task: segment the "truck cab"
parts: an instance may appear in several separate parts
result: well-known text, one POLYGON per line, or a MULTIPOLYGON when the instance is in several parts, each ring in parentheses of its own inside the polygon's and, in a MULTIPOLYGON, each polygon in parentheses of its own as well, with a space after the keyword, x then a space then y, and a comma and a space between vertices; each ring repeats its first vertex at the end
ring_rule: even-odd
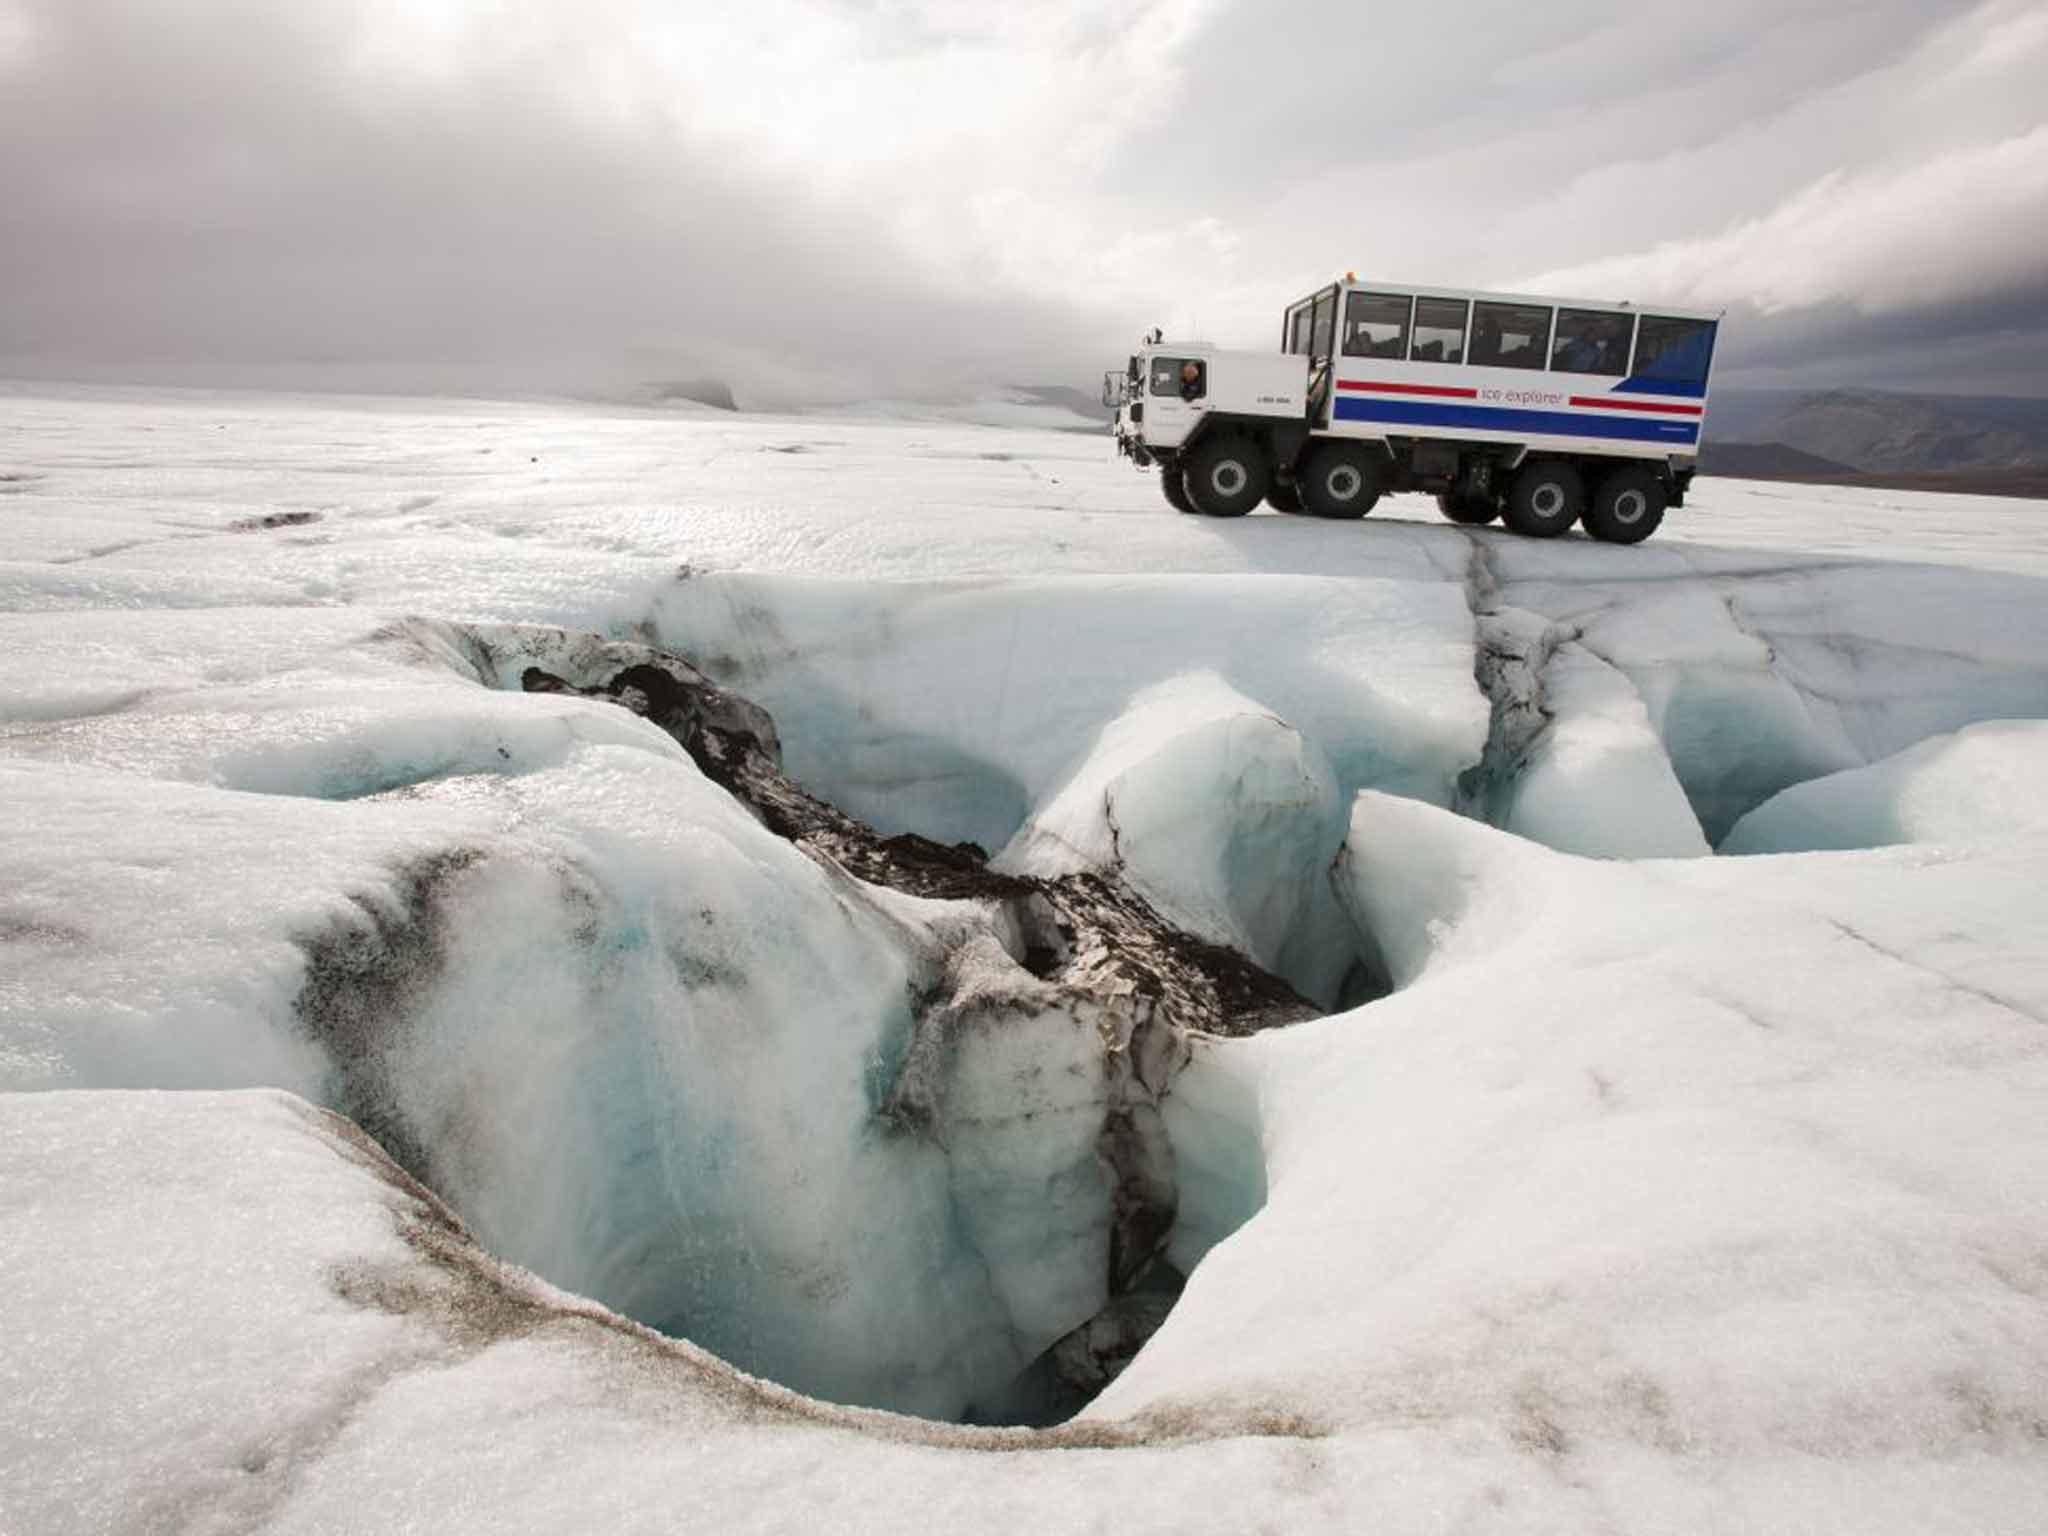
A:
POLYGON ((1168 454, 1188 444, 1211 415, 1221 419, 1252 417, 1276 422, 1306 417, 1308 372, 1303 359, 1254 351, 1224 351, 1204 342, 1162 343, 1133 356, 1122 377, 1112 371, 1105 379, 1104 404, 1117 407, 1116 435, 1127 453, 1168 454))

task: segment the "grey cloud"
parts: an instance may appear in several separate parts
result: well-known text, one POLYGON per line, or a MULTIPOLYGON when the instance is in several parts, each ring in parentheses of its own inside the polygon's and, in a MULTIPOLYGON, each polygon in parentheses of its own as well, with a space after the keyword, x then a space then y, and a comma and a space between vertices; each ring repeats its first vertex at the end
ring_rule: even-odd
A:
POLYGON ((1716 367, 1717 381, 1735 385, 1799 388, 1853 382, 1873 387, 1937 392, 2039 395, 2048 371, 2048 276, 2025 291, 1874 317, 1838 303, 1766 318, 1743 308, 1732 311, 1725 322, 1716 367))
POLYGON ((837 202, 658 131, 634 137, 573 115, 538 81, 481 70, 425 92, 402 82, 380 91, 351 68, 350 37, 329 9, 231 3, 179 10, 82 0, 46 11, 42 56, 0 92, 0 287, 16 298, 0 309, 0 364, 62 370, 528 388, 611 386, 650 374, 719 370, 758 400, 926 389, 1008 373, 1074 372, 1098 328, 1071 311, 933 289, 857 198, 837 202))
MULTIPOLYGON (((1733 365, 1855 380, 1879 366, 1887 383, 1956 385, 1976 358, 2000 358, 1985 387, 2028 387, 2024 347, 1961 344, 1983 307, 2048 276, 2048 255, 2014 227, 2035 220, 2032 188, 1984 174, 1998 145, 2020 146, 2047 117, 2033 65, 1999 68, 2001 58, 2042 60, 2042 6, 1929 7, 1915 0, 1832 0, 1793 8, 1747 0, 1723 6, 1614 7, 1566 0, 1539 8, 1503 3, 1364 8, 1341 4, 1289 8, 1285 22, 1245 8, 1220 17, 1189 53, 1178 99, 1162 104, 1157 141, 1133 149, 1162 219, 1207 214, 1236 231, 1244 248, 1303 252, 1269 287, 1298 292, 1346 266, 1391 280, 1506 287, 1734 308, 1724 355, 1733 365), (1947 349, 1940 361, 1892 340, 1912 323, 1947 349), (1973 175, 1987 199, 1974 209, 1958 189, 1973 175), (1762 220, 1752 239, 1728 236, 1762 220)), ((1256 340, 1270 328, 1264 313, 1234 315, 1233 335, 1256 340)), ((2048 367, 2033 364, 2031 388, 2048 388, 2048 367)))
MULTIPOLYGON (((486 389, 608 389, 651 377, 721 374, 755 403, 1090 377, 1147 324, 1198 315, 1216 340, 1266 346, 1283 302, 1347 265, 1398 280, 1504 285, 1533 272, 1601 272, 1632 289, 1666 244, 1707 250, 1835 171, 1876 197, 1945 149, 2014 140, 2047 116, 2027 82, 1973 83, 1971 51, 2048 17, 2023 0, 1974 11, 1900 0, 1612 7, 1592 1, 1220 6, 1146 84, 1138 112, 1105 115, 1098 151, 1011 186, 967 150, 830 177, 701 126, 701 114, 598 113, 576 99, 576 27, 618 27, 626 5, 507 8, 499 17, 548 15, 567 54, 480 45, 443 70, 397 71, 361 50, 373 7, 313 0, 0 0, 32 24, 0 66, 0 371, 486 389), (1027 280, 976 280, 977 251, 993 271, 1021 253, 1027 280), (1073 252, 1129 251, 1128 270, 1082 262, 1073 252)), ((1734 290, 1723 364, 1759 376, 1915 384, 1980 376, 1987 387, 2043 389, 2048 370, 2027 362, 2035 282, 2006 241, 1951 260, 2000 266, 1996 284, 1951 281, 1925 303, 1858 303, 1869 264, 1832 262, 1841 279, 1814 302, 1762 312, 1734 290)), ((957 30, 944 9, 876 5, 832 12, 870 30, 877 55, 952 59, 957 30)), ((1068 100, 999 127, 1032 145, 1096 144, 1068 100)), ((1097 70, 1112 52, 1111 14, 1073 12, 1067 34, 1097 70)), ((882 123, 901 107, 881 84, 850 109, 882 123)))
MULTIPOLYGON (((1939 20, 1920 0, 1827 0, 1794 13, 1754 0, 1711 7, 1655 5, 1621 12, 1597 0, 1562 0, 1536 7, 1510 0, 1361 6, 1349 0, 1286 7, 1241 5, 1218 16, 1189 49, 1177 98, 1161 102, 1155 130, 1129 146, 1119 174, 1179 207, 1250 218, 1298 193, 1290 211, 1324 201, 1326 224, 1433 220, 1468 236, 1477 219, 1541 208, 1577 177, 1619 161, 1648 160, 1711 144, 1754 119, 1775 116, 1806 95, 1855 77, 1908 49, 1939 20), (1443 176, 1427 203, 1410 200, 1429 186, 1416 169, 1443 176)), ((1751 183, 1768 178, 1770 166, 1751 166, 1751 183)))

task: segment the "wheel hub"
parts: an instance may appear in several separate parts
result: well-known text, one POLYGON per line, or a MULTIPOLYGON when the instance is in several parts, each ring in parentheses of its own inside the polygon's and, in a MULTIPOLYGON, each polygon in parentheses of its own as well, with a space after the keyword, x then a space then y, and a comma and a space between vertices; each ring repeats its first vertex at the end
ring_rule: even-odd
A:
POLYGON ((1532 509, 1545 518, 1555 517, 1563 511, 1565 504, 1565 495, 1562 487, 1552 483, 1546 483, 1536 488, 1531 498, 1532 509))
POLYGON ((1648 508, 1647 498, 1641 490, 1631 489, 1623 492, 1614 499, 1612 510, 1615 521, 1623 525, 1633 525, 1646 515, 1648 508))
POLYGON ((1363 480, 1358 470, 1351 465, 1341 465, 1332 469, 1326 477, 1325 488, 1333 500, 1348 501, 1356 498, 1362 489, 1363 480))
POLYGON ((1232 497, 1240 493, 1248 482, 1248 474, 1244 466, 1236 461, 1224 460, 1214 466, 1211 476, 1212 489, 1222 497, 1232 497))

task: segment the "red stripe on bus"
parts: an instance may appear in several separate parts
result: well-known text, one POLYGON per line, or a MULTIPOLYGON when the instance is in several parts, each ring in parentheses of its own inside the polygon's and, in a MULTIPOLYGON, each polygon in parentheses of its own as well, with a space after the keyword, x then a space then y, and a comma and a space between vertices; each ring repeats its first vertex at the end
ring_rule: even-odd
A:
POLYGON ((1602 397, 1588 397, 1572 396, 1569 401, 1572 406, 1644 411, 1695 416, 1703 416, 1703 407, 1695 405, 1602 397))
POLYGON ((1337 388, 1341 389, 1360 390, 1416 395, 1471 399, 1477 399, 1477 388, 1388 382, 1339 380, 1337 388))

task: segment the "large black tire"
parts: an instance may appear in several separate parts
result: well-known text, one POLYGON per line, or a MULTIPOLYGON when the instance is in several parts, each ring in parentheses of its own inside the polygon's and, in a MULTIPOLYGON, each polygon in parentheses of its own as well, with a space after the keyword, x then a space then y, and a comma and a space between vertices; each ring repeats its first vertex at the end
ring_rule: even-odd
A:
POLYGON ((1232 434, 1208 438, 1186 457, 1185 483, 1186 495, 1200 513, 1217 517, 1238 517, 1250 512, 1264 497, 1270 478, 1270 467, 1264 449, 1248 438, 1232 434))
POLYGON ((1299 485, 1295 483, 1275 483, 1268 488, 1265 498, 1266 504, 1278 512, 1296 514, 1302 512, 1303 508, 1299 485))
POLYGON ((1166 463, 1161 466, 1159 474, 1160 487, 1166 501, 1180 513, 1191 514, 1196 510, 1188 499, 1179 467, 1176 463, 1166 463))
POLYGON ((1464 525, 1476 526, 1491 523, 1499 514, 1499 508, 1491 498, 1483 500, 1455 495, 1451 493, 1441 493, 1436 497, 1441 514, 1449 520, 1464 525))
POLYGON ((1298 481, 1305 510, 1320 518, 1355 519, 1365 516, 1380 498, 1382 478, 1380 460, 1362 447, 1346 442, 1325 442, 1312 452, 1298 481))
POLYGON ((1634 544, 1648 538, 1660 524, 1669 498, 1662 476, 1642 466, 1627 466, 1611 471, 1601 480, 1581 520, 1586 531, 1598 540, 1619 544, 1634 544))
POLYGON ((1526 536, 1544 538, 1560 535, 1578 521, 1585 504, 1583 480, 1573 465, 1560 461, 1538 461, 1525 466, 1515 479, 1502 516, 1509 529, 1526 536))

